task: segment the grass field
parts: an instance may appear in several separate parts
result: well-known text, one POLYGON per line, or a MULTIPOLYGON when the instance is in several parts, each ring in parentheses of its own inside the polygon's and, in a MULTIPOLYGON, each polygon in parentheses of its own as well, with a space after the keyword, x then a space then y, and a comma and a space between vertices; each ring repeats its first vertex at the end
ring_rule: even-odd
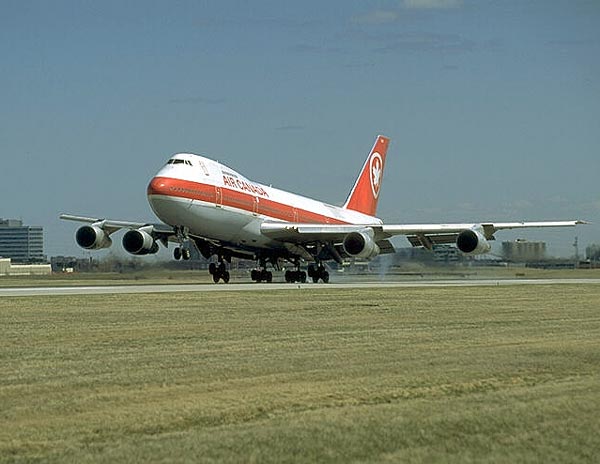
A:
POLYGON ((504 287, 338 290, 321 287, 292 291, 1 298, 0 302, 0 462, 500 462, 597 462, 600 436, 600 285, 544 285, 504 287))

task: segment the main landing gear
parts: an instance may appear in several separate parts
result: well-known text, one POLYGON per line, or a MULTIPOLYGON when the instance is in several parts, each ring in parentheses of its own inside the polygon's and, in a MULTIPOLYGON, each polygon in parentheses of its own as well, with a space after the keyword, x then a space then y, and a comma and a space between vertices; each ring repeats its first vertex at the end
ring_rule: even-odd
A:
POLYGON ((228 283, 230 280, 230 274, 226 267, 226 265, 223 259, 224 258, 220 258, 218 264, 213 262, 209 264, 209 273, 212 275, 214 283, 218 283, 222 279, 224 283, 228 283))
POLYGON ((316 264, 312 264, 308 266, 308 276, 312 278, 313 283, 317 283, 321 279, 325 283, 329 283, 329 273, 321 263, 316 264))
POLYGON ((300 270, 298 265, 298 268, 295 270, 288 270, 286 271, 284 276, 287 283, 293 283, 298 282, 305 283, 307 280, 307 276, 306 272, 300 270))
POLYGON ((265 281, 263 282, 271 283, 273 278, 272 271, 267 271, 266 266, 266 259, 260 259, 259 264, 259 269, 253 269, 251 272, 251 279, 255 282, 259 283, 265 281))

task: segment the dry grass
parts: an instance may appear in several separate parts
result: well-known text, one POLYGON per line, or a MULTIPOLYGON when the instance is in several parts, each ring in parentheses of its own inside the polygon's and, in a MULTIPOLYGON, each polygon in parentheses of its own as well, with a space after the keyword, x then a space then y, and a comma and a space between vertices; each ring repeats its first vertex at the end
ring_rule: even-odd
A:
POLYGON ((546 285, 517 287, 357 290, 336 290, 323 287, 294 291, 66 297, 7 298, 0 301, 0 462, 198 462, 382 462, 470 462, 593 462, 600 443, 597 431, 600 427, 600 285, 546 285))

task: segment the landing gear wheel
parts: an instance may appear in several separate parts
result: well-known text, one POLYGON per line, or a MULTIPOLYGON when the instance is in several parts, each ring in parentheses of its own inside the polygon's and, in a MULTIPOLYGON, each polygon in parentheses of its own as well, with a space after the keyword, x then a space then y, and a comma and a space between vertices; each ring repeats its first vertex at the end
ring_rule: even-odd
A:
POLYGON ((260 272, 260 276, 258 282, 262 281, 261 280, 269 283, 272 282, 272 273, 269 271, 263 270, 260 272))
POLYGON ((173 256, 175 260, 180 260, 182 256, 182 251, 180 247, 176 247, 173 252, 173 256))
POLYGON ((251 271, 251 280, 256 282, 260 282, 260 276, 261 274, 259 270, 254 269, 252 270, 251 271))
POLYGON ((305 283, 307 279, 307 275, 306 272, 297 270, 291 271, 287 270, 285 274, 285 281, 288 283, 293 283, 298 282, 305 283))
POLYGON ((223 276, 226 271, 227 273, 227 270, 224 262, 220 262, 217 268, 217 273, 222 276, 223 276))
POLYGON ((217 267, 215 263, 210 263, 208 268, 209 272, 211 275, 215 275, 217 271, 217 267))
POLYGON ((213 262, 209 264, 208 270, 212 277, 214 283, 218 283, 222 279, 224 283, 228 283, 230 280, 230 274, 227 268, 225 263, 222 258, 218 258, 221 260, 218 264, 213 262))
POLYGON ((320 279, 325 283, 329 283, 329 273, 322 264, 317 265, 319 266, 311 265, 308 268, 308 274, 312 279, 313 283, 317 283, 320 279))

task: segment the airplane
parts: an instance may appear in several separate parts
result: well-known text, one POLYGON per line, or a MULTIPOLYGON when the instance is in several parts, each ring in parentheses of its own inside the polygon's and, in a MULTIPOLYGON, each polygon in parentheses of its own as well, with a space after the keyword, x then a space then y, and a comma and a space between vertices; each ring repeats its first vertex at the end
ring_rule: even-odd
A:
POLYGON ((123 249, 134 255, 155 254, 159 249, 159 243, 168 248, 169 241, 176 244, 173 254, 174 259, 191 259, 190 246, 195 246, 206 259, 217 258, 208 266, 214 282, 229 282, 231 276, 226 265, 234 258, 254 260, 259 266, 250 273, 254 282, 272 282, 273 276, 267 265, 279 271, 285 262, 293 263, 293 270, 288 269, 284 275, 286 283, 306 282, 307 278, 328 283, 330 276, 323 263, 333 260, 341 264, 344 258, 373 259, 376 255, 396 252, 389 239, 397 235, 404 235, 412 246, 432 249, 435 245, 452 243, 467 256, 488 253, 496 231, 507 229, 554 227, 573 227, 586 221, 492 222, 437 224, 386 224, 375 216, 381 189, 389 138, 378 135, 343 206, 336 206, 255 182, 223 164, 209 158, 189 153, 174 154, 151 180, 147 188, 148 202, 161 223, 130 222, 64 214, 59 215, 61 219, 87 223, 76 231, 75 238, 78 245, 85 249, 94 250, 111 247, 111 235, 121 229, 128 229, 122 237, 123 249), (308 264, 306 272, 301 269, 303 262, 308 264))

